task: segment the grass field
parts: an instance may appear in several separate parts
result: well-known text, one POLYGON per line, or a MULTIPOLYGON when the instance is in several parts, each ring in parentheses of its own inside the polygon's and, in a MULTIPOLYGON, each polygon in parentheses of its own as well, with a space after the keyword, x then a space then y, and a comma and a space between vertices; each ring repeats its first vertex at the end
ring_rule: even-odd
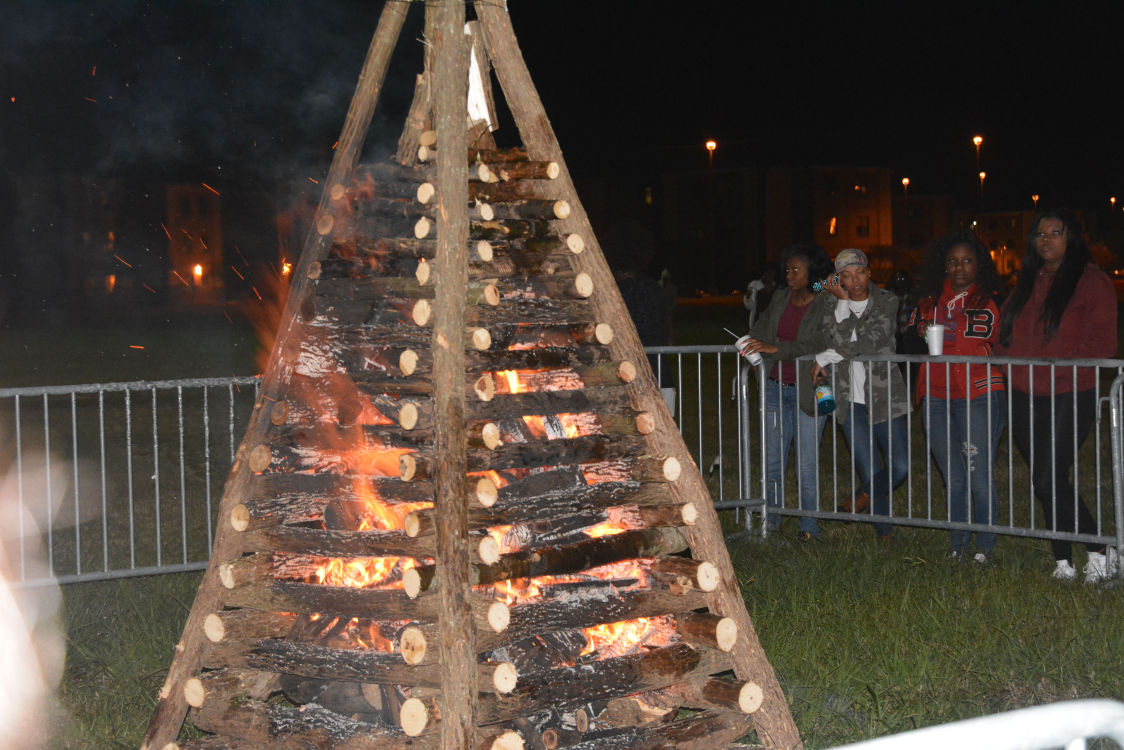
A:
MULTIPOLYGON (((807 747, 818 748, 1000 710, 1077 697, 1124 697, 1124 642, 1119 625, 1124 619, 1124 589, 1061 585, 1049 579, 1045 542, 1001 538, 995 565, 954 565, 946 558, 947 534, 916 529, 901 529, 892 548, 876 544, 866 524, 826 523, 822 540, 806 545, 795 540, 795 520, 788 519, 782 532, 765 541, 732 535, 730 549, 749 612, 785 691, 807 747)), ((43 720, 54 728, 51 748, 134 748, 139 746, 200 575, 178 574, 145 579, 76 584, 63 587, 61 625, 67 655, 56 708, 43 720)), ((6 352, 18 347, 23 357, 5 360, 1 371, 5 386, 251 373, 253 337, 247 326, 212 319, 199 326, 170 323, 139 325, 127 331, 90 328, 67 332, 0 332, 6 352)), ((741 308, 689 305, 678 312, 676 343, 726 343, 723 325, 737 331, 745 326, 741 308)), ((732 512, 721 514, 728 532, 738 531, 732 512)))

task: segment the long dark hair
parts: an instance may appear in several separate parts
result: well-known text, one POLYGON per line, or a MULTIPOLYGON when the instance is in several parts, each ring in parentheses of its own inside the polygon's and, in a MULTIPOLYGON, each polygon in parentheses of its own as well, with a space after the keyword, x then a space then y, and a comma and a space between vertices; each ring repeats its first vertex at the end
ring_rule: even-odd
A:
POLYGON ((1041 319, 1044 325, 1044 344, 1053 337, 1087 265, 1091 260, 1091 254, 1084 237, 1081 222, 1071 210, 1060 208, 1036 214, 1027 237, 1027 246, 1016 286, 1002 310, 999 341, 1004 347, 1009 346, 1014 322, 1021 313, 1031 295, 1038 272, 1044 264, 1036 249, 1036 236, 1043 221, 1047 219, 1056 219, 1062 223, 1066 233, 1066 248, 1065 255, 1044 301, 1041 319))
POLYGON ((977 270, 973 300, 981 302, 994 298, 1001 288, 999 275, 989 251, 982 243, 974 232, 966 228, 956 228, 939 237, 932 245, 924 263, 920 297, 939 298, 946 278, 946 263, 948 255, 955 246, 964 245, 971 250, 976 260, 977 270))
POLYGON ((802 258, 808 263, 808 290, 811 291, 811 285, 815 282, 828 277, 834 270, 834 264, 823 248, 817 245, 809 243, 799 243, 785 247, 782 251, 778 266, 778 275, 780 279, 785 279, 785 267, 790 259, 797 257, 802 258))

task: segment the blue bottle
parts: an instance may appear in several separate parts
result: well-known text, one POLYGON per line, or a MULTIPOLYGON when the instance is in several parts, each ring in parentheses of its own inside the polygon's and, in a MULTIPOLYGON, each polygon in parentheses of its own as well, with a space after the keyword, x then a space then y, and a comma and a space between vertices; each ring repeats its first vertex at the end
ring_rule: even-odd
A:
POLYGON ((830 383, 822 376, 816 381, 815 392, 816 409, 818 414, 823 415, 827 415, 833 412, 836 407, 836 403, 830 383))

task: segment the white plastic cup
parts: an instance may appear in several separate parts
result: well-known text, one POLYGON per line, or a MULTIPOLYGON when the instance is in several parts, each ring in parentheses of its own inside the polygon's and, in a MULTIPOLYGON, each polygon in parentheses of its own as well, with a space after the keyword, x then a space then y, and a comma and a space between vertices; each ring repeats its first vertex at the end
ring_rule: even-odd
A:
POLYGON ((943 354, 943 349, 945 326, 941 324, 934 324, 929 326, 926 332, 926 339, 930 356, 938 356, 943 354))
POLYGON ((762 358, 760 354, 756 352, 746 354, 744 350, 747 345, 753 340, 751 336, 745 335, 737 340, 736 344, 737 352, 748 361, 750 365, 756 367, 762 362, 762 358))

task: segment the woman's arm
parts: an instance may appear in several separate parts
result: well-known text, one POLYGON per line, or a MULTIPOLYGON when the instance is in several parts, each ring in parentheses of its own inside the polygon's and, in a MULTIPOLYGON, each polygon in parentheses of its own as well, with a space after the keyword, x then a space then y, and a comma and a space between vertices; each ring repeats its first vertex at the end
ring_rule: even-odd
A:
POLYGON ((895 349, 896 319, 899 302, 897 297, 891 293, 876 289, 871 292, 869 307, 861 317, 851 315, 838 324, 840 335, 836 337, 834 348, 847 359, 866 354, 885 353, 893 353, 895 349), (856 339, 851 341, 853 331, 856 339))

